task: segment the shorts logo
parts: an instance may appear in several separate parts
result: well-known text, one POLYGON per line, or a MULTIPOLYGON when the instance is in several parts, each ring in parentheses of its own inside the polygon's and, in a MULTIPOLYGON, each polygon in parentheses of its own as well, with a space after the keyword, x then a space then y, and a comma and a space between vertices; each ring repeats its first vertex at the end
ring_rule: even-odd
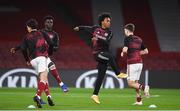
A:
POLYGON ((37 87, 37 75, 35 71, 31 69, 21 68, 17 68, 19 69, 14 69, 7 72, 0 77, 0 87, 37 87))
MULTIPOLYGON (((94 88, 95 83, 98 71, 99 70, 92 70, 88 71, 84 73, 80 76, 79 77, 76 81, 76 88, 82 88, 80 87, 89 88, 94 88)), ((106 77, 105 75, 104 81, 102 85, 102 87, 107 89, 108 88, 118 88, 123 89, 124 87, 124 81, 122 79, 118 79, 114 73, 114 72, 107 70, 106 73, 106 77)))

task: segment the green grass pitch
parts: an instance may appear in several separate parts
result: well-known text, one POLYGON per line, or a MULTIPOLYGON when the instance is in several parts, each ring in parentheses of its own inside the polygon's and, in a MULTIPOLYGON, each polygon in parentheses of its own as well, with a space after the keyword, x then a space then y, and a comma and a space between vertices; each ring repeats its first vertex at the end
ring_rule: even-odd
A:
MULTIPOLYGON (((68 93, 64 93, 59 89, 61 88, 51 88, 51 94, 56 105, 52 107, 47 105, 43 105, 43 108, 39 110, 103 110, 101 111, 108 110, 180 110, 180 89, 151 89, 150 92, 152 96, 153 97, 147 98, 143 98, 143 105, 141 106, 136 106, 132 105, 135 101, 135 93, 133 89, 122 89, 124 90, 116 89, 101 89, 99 96, 100 98, 101 104, 99 105, 96 104, 90 99, 93 89, 82 89, 70 88, 70 90, 68 93), (154 109, 149 109, 148 106, 152 104, 154 104, 158 107, 154 109)), ((35 93, 36 88, 0 88, 0 110, 38 110, 36 109, 28 109, 27 107, 30 105, 35 105, 32 99, 35 93)), ((44 97, 44 93, 42 97, 44 101, 47 101, 45 95, 44 97)))

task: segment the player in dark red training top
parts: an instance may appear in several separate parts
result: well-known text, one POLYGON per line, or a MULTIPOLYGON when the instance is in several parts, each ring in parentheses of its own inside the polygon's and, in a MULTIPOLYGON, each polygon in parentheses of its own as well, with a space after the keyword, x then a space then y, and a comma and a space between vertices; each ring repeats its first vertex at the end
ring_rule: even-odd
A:
MULTIPOLYGON (((44 19, 44 24, 45 28, 40 31, 42 31, 46 33, 50 39, 53 44, 53 47, 49 49, 49 55, 50 57, 53 53, 54 52, 58 50, 59 46, 59 38, 58 33, 56 33, 53 29, 53 27, 54 17, 53 17, 49 15, 47 16, 45 16, 44 19)), ((61 79, 54 63, 54 61, 53 63, 49 57, 48 62, 48 66, 51 73, 58 83, 61 88, 64 92, 68 92, 68 90, 67 86, 63 83, 61 79)))
POLYGON ((109 13, 104 13, 100 15, 99 16, 98 20, 99 26, 92 26, 94 27, 86 26, 79 26, 74 28, 75 31, 79 31, 83 30, 91 34, 92 34, 92 40, 93 50, 93 54, 95 59, 98 63, 97 67, 98 71, 98 75, 96 80, 95 87, 92 97, 91 97, 94 102, 98 104, 100 104, 100 102, 98 96, 99 91, 103 80, 107 69, 108 65, 110 65, 117 76, 117 77, 121 78, 125 78, 128 76, 125 74, 120 72, 113 56, 109 50, 109 48, 110 42, 113 36, 112 32, 110 29, 111 21, 111 17, 109 13))
POLYGON ((142 60, 141 56, 147 54, 148 54, 148 50, 145 46, 141 38, 137 36, 134 35, 134 32, 135 28, 134 24, 128 23, 130 24, 125 25, 124 27, 124 31, 126 38, 125 36, 124 42, 124 46, 122 50, 121 55, 123 58, 124 54, 127 54, 127 71, 128 77, 127 79, 129 87, 135 88, 136 90, 136 103, 135 101, 134 105, 142 105, 142 101, 140 91, 143 90, 145 95, 145 96, 149 96, 149 86, 145 86, 139 83, 138 81, 139 81, 143 66, 142 60))
POLYGON ((54 106, 54 104, 51 98, 50 92, 49 91, 48 80, 47 75, 48 77, 48 69, 47 65, 48 55, 48 48, 52 46, 52 44, 47 35, 46 37, 42 32, 37 30, 38 24, 36 20, 35 19, 31 19, 27 21, 26 25, 28 33, 24 38, 23 42, 21 44, 20 48, 23 54, 26 61, 27 65, 31 65, 35 70, 38 74, 38 76, 39 78, 37 87, 38 86, 35 97, 33 98, 34 100, 37 104, 38 108, 42 108, 41 101, 41 96, 42 92, 48 89, 48 92, 45 93, 48 93, 47 99, 50 106, 54 106))

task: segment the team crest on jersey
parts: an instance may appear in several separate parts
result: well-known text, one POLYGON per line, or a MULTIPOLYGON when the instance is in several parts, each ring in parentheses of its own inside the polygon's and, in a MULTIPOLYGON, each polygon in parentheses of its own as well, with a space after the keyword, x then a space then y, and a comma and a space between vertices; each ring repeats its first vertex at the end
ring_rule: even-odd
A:
POLYGON ((107 37, 108 35, 108 33, 106 33, 103 35, 107 37))
POLYGON ((49 36, 52 40, 53 36, 53 35, 49 34, 49 36))

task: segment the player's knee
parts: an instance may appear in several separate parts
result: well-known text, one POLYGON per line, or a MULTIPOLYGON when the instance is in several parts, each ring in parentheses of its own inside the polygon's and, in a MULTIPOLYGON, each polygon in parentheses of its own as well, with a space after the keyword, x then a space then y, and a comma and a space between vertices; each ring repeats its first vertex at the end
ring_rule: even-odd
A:
POLYGON ((129 87, 133 87, 134 81, 127 80, 129 81, 127 82, 129 87))

